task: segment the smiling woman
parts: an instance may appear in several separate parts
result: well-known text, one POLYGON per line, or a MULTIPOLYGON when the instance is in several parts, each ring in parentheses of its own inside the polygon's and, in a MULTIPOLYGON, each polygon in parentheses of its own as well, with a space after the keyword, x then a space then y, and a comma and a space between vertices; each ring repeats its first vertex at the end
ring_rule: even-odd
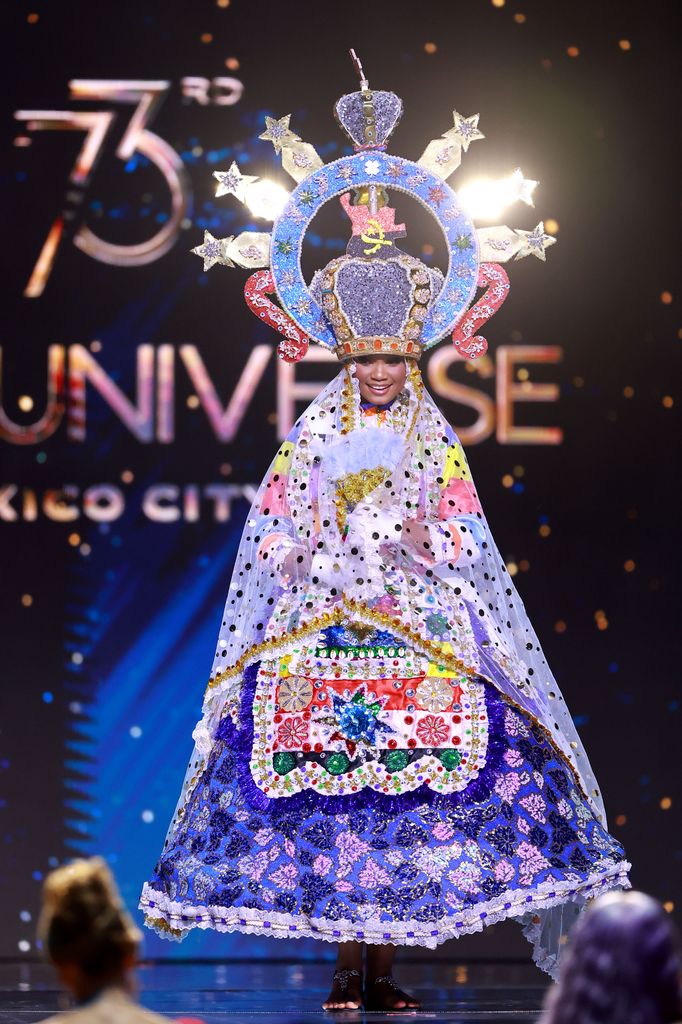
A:
MULTIPOLYGON (((580 907, 597 892, 629 884, 623 850, 606 830, 600 794, 571 718, 485 519, 462 446, 424 388, 417 361, 422 351, 454 328, 478 284, 498 290, 494 302, 478 300, 467 323, 471 334, 501 303, 508 287, 495 264, 478 265, 478 244, 442 180, 374 150, 368 159, 363 130, 381 147, 401 113, 398 96, 364 90, 338 102, 337 114, 362 152, 310 173, 273 230, 272 278, 262 286, 277 293, 284 310, 252 294, 252 308, 282 333, 281 357, 296 362, 307 350, 307 332, 336 350, 342 369, 296 422, 265 477, 248 516, 231 581, 192 761, 163 853, 140 898, 148 926, 180 940, 194 927, 282 937, 313 937, 340 945, 327 1009, 412 1010, 420 1004, 395 984, 391 972, 396 945, 428 947, 507 918, 521 922, 539 965, 554 973, 564 932, 580 907), (427 192, 452 238, 447 276, 397 247, 406 234, 378 172, 427 192), (353 228, 346 252, 315 273, 309 289, 301 277, 299 242, 314 194, 337 194, 353 228)), ((268 137, 298 145, 285 118, 268 126, 268 137)), ((456 116, 455 135, 467 144, 478 136, 474 121, 456 116)))
POLYGON ((385 406, 394 400, 404 387, 406 375, 406 364, 403 358, 386 354, 371 356, 361 356, 355 361, 357 378, 362 399, 378 406, 385 406))

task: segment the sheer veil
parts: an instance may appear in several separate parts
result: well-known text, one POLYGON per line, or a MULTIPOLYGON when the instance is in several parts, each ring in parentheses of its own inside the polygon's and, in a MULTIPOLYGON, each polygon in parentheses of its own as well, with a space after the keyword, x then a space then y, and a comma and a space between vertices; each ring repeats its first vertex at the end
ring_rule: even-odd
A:
MULTIPOLYGON (((406 386, 379 430, 360 414, 358 384, 350 363, 333 379, 303 413, 271 463, 248 514, 229 587, 201 720, 194 732, 196 743, 171 829, 211 749, 218 722, 226 712, 236 717, 243 670, 267 651, 286 651, 293 638, 315 633, 342 598, 362 617, 366 601, 381 588, 381 560, 405 561, 395 534, 401 521, 416 515, 429 523, 446 518, 457 527, 463 542, 459 560, 436 565, 431 583, 455 594, 462 640, 458 653, 469 669, 489 681, 540 725, 557 751, 572 769, 575 782, 603 824, 604 805, 586 754, 542 648, 480 506, 467 461, 457 438, 422 385, 418 369, 413 364, 406 386), (344 540, 335 499, 335 466, 339 459, 369 463, 380 458, 385 480, 358 503, 349 523, 351 534, 344 540), (452 485, 443 490, 444 466, 457 466, 452 485)), ((575 902, 554 904, 549 893, 545 908, 520 919, 539 965, 553 974, 563 936, 579 911, 582 898, 576 893, 575 902)), ((393 622, 392 631, 419 648, 421 626, 406 614, 393 622)))

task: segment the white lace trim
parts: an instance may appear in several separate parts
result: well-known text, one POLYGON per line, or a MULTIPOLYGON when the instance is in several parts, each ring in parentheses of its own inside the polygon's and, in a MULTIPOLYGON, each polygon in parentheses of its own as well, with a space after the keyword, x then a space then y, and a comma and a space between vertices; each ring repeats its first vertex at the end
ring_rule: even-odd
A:
MULTIPOLYGON (((330 942, 362 941, 374 944, 388 944, 434 948, 446 940, 481 931, 485 926, 510 918, 520 918, 568 902, 582 903, 612 888, 630 888, 627 874, 632 866, 626 861, 621 861, 578 881, 548 881, 526 891, 514 890, 494 899, 460 911, 448 907, 448 916, 439 922, 362 920, 311 918, 306 916, 241 908, 213 906, 195 907, 174 901, 145 883, 138 907, 144 912, 146 925, 165 938, 180 942, 192 928, 213 929, 220 932, 238 932, 282 938, 312 938, 330 942)), ((546 971, 550 965, 539 963, 546 971)), ((535 938, 523 929, 528 938, 535 938)))

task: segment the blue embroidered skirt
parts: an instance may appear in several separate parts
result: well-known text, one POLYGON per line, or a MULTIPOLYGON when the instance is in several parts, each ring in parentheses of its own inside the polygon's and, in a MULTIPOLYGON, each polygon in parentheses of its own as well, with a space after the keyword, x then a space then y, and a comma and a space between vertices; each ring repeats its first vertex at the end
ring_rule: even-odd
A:
POLYGON ((279 703, 268 704, 268 674, 256 664, 245 671, 240 725, 223 718, 215 743, 140 900, 148 925, 167 937, 180 939, 193 927, 282 937, 312 937, 334 942, 352 940, 428 947, 508 917, 529 919, 536 910, 571 900, 581 901, 607 888, 627 885, 623 849, 597 819, 574 774, 545 731, 483 679, 469 681, 478 703, 450 704, 447 713, 429 712, 430 702, 444 699, 437 680, 421 691, 421 719, 408 712, 417 697, 382 722, 384 749, 375 756, 372 776, 361 746, 373 732, 387 701, 369 696, 366 682, 340 696, 330 685, 311 696, 283 678, 277 679, 279 703), (320 702, 313 719, 336 714, 343 749, 324 749, 309 730, 300 701, 307 699, 320 702), (262 725, 267 758, 254 757, 260 707, 290 708, 262 725), (409 772, 424 751, 429 755, 429 784, 408 789, 409 772), (371 775, 372 787, 351 784, 371 775), (400 742, 409 721, 413 739, 400 742), (480 718, 480 732, 470 724, 480 718))

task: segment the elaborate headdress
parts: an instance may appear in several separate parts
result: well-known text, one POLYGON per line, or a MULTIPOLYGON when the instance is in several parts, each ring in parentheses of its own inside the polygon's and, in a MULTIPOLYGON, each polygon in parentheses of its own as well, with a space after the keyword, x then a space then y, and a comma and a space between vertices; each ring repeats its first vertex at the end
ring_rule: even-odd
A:
MULTIPOLYGON (((249 232, 217 240, 206 230, 203 243, 191 251, 203 257, 205 270, 217 264, 257 269, 245 286, 246 301, 254 313, 280 333, 279 356, 292 363, 304 357, 310 338, 345 359, 365 354, 387 353, 416 358, 448 335, 462 355, 473 360, 487 350, 487 341, 474 333, 502 304, 510 286, 501 262, 531 254, 545 260, 545 249, 555 241, 540 222, 531 232, 502 226, 477 229, 447 181, 472 142, 484 137, 478 129, 478 114, 466 118, 453 111, 454 126, 428 145, 416 163, 385 153, 386 143, 401 118, 402 102, 393 92, 371 91, 356 55, 350 51, 361 80, 361 91, 342 96, 335 105, 335 116, 354 147, 356 153, 325 165, 313 147, 299 138, 289 127, 290 115, 277 119, 266 117, 266 130, 259 138, 272 141, 285 169, 298 183, 269 233, 249 232), (395 210, 389 206, 389 188, 409 195, 430 211, 444 234, 449 260, 445 276, 399 249, 395 242, 406 235, 404 224, 395 224, 395 210), (352 223, 352 235, 344 255, 332 260, 306 284, 301 269, 301 247, 307 228, 323 204, 338 196, 352 223), (486 291, 472 306, 477 287, 486 291), (279 306, 267 296, 277 295, 279 306)), ((247 202, 250 189, 258 188, 258 178, 242 174, 234 161, 227 172, 214 172, 220 184, 216 195, 231 194, 247 202)), ((532 183, 518 171, 510 178, 517 197, 531 204, 532 183)))

